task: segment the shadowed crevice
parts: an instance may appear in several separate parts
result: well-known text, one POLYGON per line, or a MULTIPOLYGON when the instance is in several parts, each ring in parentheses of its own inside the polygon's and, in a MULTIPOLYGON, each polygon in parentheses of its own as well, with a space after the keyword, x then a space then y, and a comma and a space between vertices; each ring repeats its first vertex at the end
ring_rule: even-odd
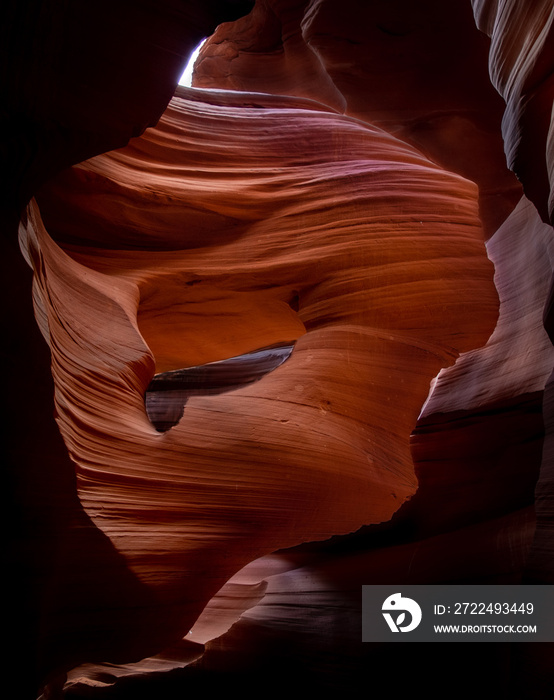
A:
POLYGON ((189 397, 219 394, 254 383, 278 367, 290 357, 295 344, 287 344, 263 348, 256 351, 227 359, 196 366, 161 373, 154 376, 145 392, 145 403, 147 415, 158 432, 165 432, 176 425, 182 417, 185 405, 189 397))

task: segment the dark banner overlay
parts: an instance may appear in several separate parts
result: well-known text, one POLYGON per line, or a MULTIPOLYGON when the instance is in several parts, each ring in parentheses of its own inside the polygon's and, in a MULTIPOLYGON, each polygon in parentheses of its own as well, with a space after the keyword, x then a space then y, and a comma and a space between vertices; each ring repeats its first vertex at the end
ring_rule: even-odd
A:
POLYGON ((549 585, 363 585, 362 590, 362 642, 554 642, 554 586, 549 585))

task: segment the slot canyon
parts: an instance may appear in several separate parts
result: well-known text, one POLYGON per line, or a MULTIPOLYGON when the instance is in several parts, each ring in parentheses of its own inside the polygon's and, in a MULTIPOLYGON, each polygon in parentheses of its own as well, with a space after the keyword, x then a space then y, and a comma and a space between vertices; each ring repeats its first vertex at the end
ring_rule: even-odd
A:
POLYGON ((361 642, 361 586, 373 584, 554 584, 554 239, 554 2, 550 0, 153 0, 87 3, 58 0, 6 0, 2 6, 2 250, 4 390, 3 457, 8 489, 8 664, 14 700, 176 698, 191 692, 308 692, 425 693, 429 696, 526 700, 554 697, 553 643, 397 645, 361 642), (194 67, 192 86, 177 85, 189 56, 206 36, 194 67))

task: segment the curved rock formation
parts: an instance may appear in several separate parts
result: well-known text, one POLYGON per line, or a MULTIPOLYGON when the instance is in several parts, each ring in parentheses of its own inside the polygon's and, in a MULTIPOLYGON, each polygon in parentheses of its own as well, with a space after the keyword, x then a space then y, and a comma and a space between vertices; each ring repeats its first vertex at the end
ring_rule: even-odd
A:
POLYGON ((526 192, 546 221, 552 216, 554 209, 554 132, 552 112, 552 104, 554 97, 554 6, 551 0, 539 0, 529 5, 512 0, 472 0, 477 25, 491 37, 490 62, 491 81, 505 100, 506 106, 502 126, 507 162, 524 184, 526 192))
MULTIPOLYGON (((449 170, 459 173, 479 184, 480 212, 496 261, 514 266, 509 273, 498 270, 500 283, 514 298, 522 293, 519 281, 529 274, 524 267, 534 263, 534 275, 528 280, 527 303, 512 311, 511 322, 504 319, 485 351, 465 357, 452 372, 447 372, 426 410, 426 422, 433 409, 457 411, 470 405, 494 413, 533 401, 539 407, 544 386, 552 359, 550 344, 538 325, 546 302, 546 324, 551 334, 552 300, 544 297, 551 271, 549 248, 550 229, 544 229, 537 240, 538 224, 530 207, 520 204, 511 217, 520 197, 520 188, 506 166, 504 152, 540 213, 547 220, 549 191, 548 170, 551 154, 552 66, 552 3, 548 0, 530 6, 512 1, 473 2, 473 8, 463 1, 446 4, 429 0, 415 7, 404 3, 369 3, 356 8, 357 24, 351 23, 351 4, 331 0, 309 3, 298 0, 259 0, 255 11, 232 25, 223 25, 203 48, 195 73, 195 86, 259 88, 267 72, 283 92, 313 97, 368 122, 379 125, 415 146, 449 170), (302 66, 311 65, 306 81, 295 76, 293 56, 302 56, 302 66), (467 371, 465 389, 458 380, 464 366, 467 371), (535 342, 541 348, 537 357, 531 347, 535 342), (492 44, 477 29, 492 36, 492 44), (514 235, 518 250, 514 257, 514 235)), ((550 494, 552 478, 544 468, 540 483, 541 537, 547 537, 554 511, 550 494)), ((547 547, 542 543, 542 563, 533 564, 534 575, 549 570, 547 547)))
POLYGON ((554 244, 551 227, 541 221, 536 209, 524 196, 516 208, 487 243, 488 254, 495 266, 495 283, 500 299, 499 317, 495 330, 483 348, 464 354, 453 367, 439 373, 435 387, 422 413, 427 416, 433 413, 445 413, 459 409, 472 410, 499 401, 510 402, 525 394, 542 391, 550 375, 554 361, 554 350, 543 324, 543 310, 549 293, 554 265, 554 244), (529 276, 529 270, 533 270, 533 276, 529 276))
MULTIPOLYGON (((8 333, 6 446, 20 511, 11 521, 25 583, 14 597, 24 618, 15 630, 14 649, 27 649, 21 683, 51 680, 46 695, 60 694, 65 670, 87 661, 72 677, 110 684, 115 678, 190 664, 182 677, 187 691, 269 673, 276 662, 284 687, 305 671, 305 681, 356 689, 373 663, 385 674, 420 669, 421 655, 359 645, 359 587, 363 582, 552 582, 552 428, 550 387, 541 403, 554 352, 540 320, 546 302, 546 329, 554 337, 548 289, 552 271, 552 229, 544 223, 551 209, 552 3, 485 0, 358 2, 347 0, 258 0, 249 16, 220 26, 201 52, 194 83, 205 90, 179 90, 156 128, 189 50, 219 22, 253 4, 231 1, 97 4, 94 18, 82 3, 8 3, 2 6, 6 68, 2 73, 4 186, 2 279, 8 333), (33 192, 37 195, 21 225, 22 248, 35 273, 33 300, 38 325, 51 350, 57 429, 52 416, 50 361, 30 309, 29 276, 15 242, 15 213, 33 192), (216 593, 236 571, 260 555, 311 540, 308 544, 256 562, 216 593), (204 609, 190 636, 181 639, 204 609), (141 666, 128 663, 155 654, 141 666)), ((551 681, 545 651, 490 644, 484 653, 455 651, 458 667, 489 669, 488 690, 548 698, 551 681)), ((76 684, 66 697, 88 697, 93 691, 76 684)), ((451 652, 443 649, 436 658, 447 669, 451 652)))
POLYGON ((445 168, 476 182, 480 191, 480 211, 487 236, 491 236, 522 196, 520 186, 506 165, 500 126, 505 104, 489 80, 487 39, 476 27, 468 0, 425 0, 417 5, 404 1, 359 3, 348 0, 258 0, 255 11, 234 23, 221 25, 202 49, 194 70, 193 83, 197 87, 264 91, 309 97, 369 123, 380 126, 416 147, 445 168))
POLYGON ((294 345, 286 344, 262 349, 227 359, 212 362, 202 365, 158 373, 154 375, 145 392, 145 406, 148 417, 158 431, 163 432, 175 426, 181 420, 187 400, 192 396, 218 394, 245 386, 261 379, 269 372, 274 370, 290 357, 294 345))
MULTIPOLYGON (((22 241, 35 272, 36 315, 52 350, 58 424, 77 468, 79 497, 87 513, 112 542, 138 580, 152 592, 151 610, 135 609, 132 620, 120 619, 122 628, 150 630, 150 615, 156 614, 155 644, 186 632, 208 600, 235 571, 258 555, 308 540, 321 539, 389 519, 417 488, 408 440, 434 375, 460 353, 485 343, 498 314, 491 264, 485 254, 474 185, 432 164, 412 148, 376 128, 296 99, 180 90, 157 127, 124 149, 85 162, 46 185, 39 197, 46 227, 33 206, 22 241), (148 421, 143 397, 154 374, 208 363, 290 340, 297 342, 289 359, 254 384, 224 394, 189 397, 180 424, 161 435, 148 421)), ((131 644, 126 654, 139 653, 131 644)))
MULTIPOLYGON (((553 113, 554 91, 554 6, 550 0, 539 1, 529 6, 509 0, 472 0, 478 26, 491 37, 490 65, 492 82, 507 102, 502 127, 508 163, 522 181, 527 195, 533 202, 544 221, 553 221, 554 201, 554 122, 553 113)), ((545 408, 546 434, 543 463, 537 489, 537 532, 529 560, 529 572, 533 580, 554 582, 554 576, 554 455, 554 424, 551 407, 553 402, 553 383, 551 378, 545 390, 545 408)), ((544 308, 544 322, 550 338, 554 338, 554 298, 552 287, 544 308)))

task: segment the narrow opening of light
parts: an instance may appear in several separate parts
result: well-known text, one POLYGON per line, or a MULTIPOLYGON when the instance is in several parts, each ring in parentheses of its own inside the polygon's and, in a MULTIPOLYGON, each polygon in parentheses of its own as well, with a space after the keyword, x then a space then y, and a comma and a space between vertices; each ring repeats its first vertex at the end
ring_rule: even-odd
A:
POLYGON ((195 49, 191 55, 184 71, 179 81, 180 85, 191 87, 192 81, 192 76, 194 65, 201 49, 207 38, 204 38, 195 49))

